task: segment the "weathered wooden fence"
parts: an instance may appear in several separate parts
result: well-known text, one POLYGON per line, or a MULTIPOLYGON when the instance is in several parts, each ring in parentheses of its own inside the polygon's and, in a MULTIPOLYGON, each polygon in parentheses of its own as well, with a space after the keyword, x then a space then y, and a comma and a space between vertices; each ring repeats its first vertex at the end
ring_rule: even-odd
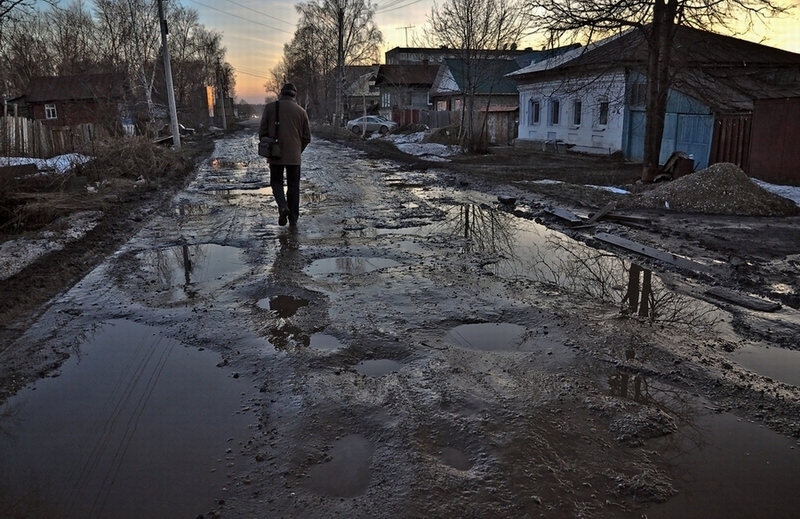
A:
POLYGON ((58 155, 85 150, 92 141, 100 137, 99 127, 93 124, 84 124, 73 126, 52 126, 43 124, 39 121, 31 120, 23 117, 7 116, 0 118, 0 155, 5 156, 21 156, 39 158, 48 158, 58 155))

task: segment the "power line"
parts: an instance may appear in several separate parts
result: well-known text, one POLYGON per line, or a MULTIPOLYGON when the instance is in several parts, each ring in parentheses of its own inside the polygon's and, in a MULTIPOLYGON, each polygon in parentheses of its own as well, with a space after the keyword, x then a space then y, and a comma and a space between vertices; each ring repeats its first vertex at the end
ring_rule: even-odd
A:
POLYGON ((258 14, 277 21, 290 25, 294 26, 296 24, 294 23, 283 20, 262 12, 256 10, 245 5, 239 3, 232 0, 225 0, 233 4, 258 14))
POLYGON ((220 12, 229 16, 237 18, 254 24, 269 28, 276 31, 282 32, 288 34, 294 34, 294 32, 287 31, 283 29, 281 29, 265 24, 222 10, 214 7, 212 7, 197 1, 198 0, 188 0, 194 3, 209 9, 220 12))
POLYGON ((394 11, 405 8, 420 2, 424 0, 414 0, 406 4, 398 5, 404 0, 400 0, 395 2, 391 2, 382 8, 375 11, 376 14, 381 14, 394 11))

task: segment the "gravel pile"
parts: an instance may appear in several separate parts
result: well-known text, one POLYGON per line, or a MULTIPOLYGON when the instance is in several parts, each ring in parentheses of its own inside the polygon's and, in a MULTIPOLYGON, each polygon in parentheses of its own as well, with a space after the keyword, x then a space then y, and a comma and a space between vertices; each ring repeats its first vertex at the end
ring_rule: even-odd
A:
POLYGON ((628 202, 632 207, 651 208, 667 208, 675 211, 714 214, 752 216, 788 216, 800 214, 800 208, 792 201, 767 191, 752 181, 742 169, 732 163, 717 163, 705 169, 656 187, 631 198, 628 202))

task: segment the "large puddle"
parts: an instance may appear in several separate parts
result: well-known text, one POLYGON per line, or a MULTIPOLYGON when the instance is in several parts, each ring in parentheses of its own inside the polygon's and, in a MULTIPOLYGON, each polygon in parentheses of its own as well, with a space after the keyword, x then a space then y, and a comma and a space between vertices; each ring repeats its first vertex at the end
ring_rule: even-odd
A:
POLYGON ((59 376, 41 379, 7 401, 0 418, 0 509, 15 503, 22 517, 132 518, 137 517, 196 517, 213 509, 217 500, 226 498, 226 472, 234 463, 239 443, 245 439, 249 418, 242 408, 242 397, 251 391, 246 379, 232 377, 228 369, 215 367, 220 358, 211 352, 189 348, 160 334, 160 330, 121 319, 99 324, 86 344, 61 367, 59 376))
POLYGON ((179 301, 194 298, 204 292, 210 292, 232 280, 245 271, 247 265, 239 248, 214 244, 183 245, 146 251, 137 255, 143 270, 153 277, 152 282, 159 293, 158 299, 162 301, 179 301))
POLYGON ((800 494, 797 490, 800 479, 800 451, 795 442, 756 424, 745 422, 730 414, 705 414, 675 434, 652 442, 649 446, 659 451, 679 469, 681 476, 674 484, 679 493, 663 504, 656 505, 645 511, 648 519, 669 519, 681 517, 699 517, 710 519, 795 518, 800 510, 800 494))
POLYGON ((342 274, 357 275, 392 267, 399 266, 398 262, 386 258, 368 257, 356 257, 345 257, 325 258, 314 261, 303 270, 308 274, 313 276, 325 275, 342 274))

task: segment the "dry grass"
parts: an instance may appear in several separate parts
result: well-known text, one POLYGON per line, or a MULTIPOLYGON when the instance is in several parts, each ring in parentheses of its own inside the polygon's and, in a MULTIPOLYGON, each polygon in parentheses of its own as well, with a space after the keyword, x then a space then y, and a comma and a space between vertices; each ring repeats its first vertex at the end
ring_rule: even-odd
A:
POLYGON ((0 235, 12 235, 45 227, 59 218, 78 211, 106 209, 109 204, 164 185, 184 177, 193 167, 190 152, 176 152, 167 147, 155 145, 145 138, 135 138, 111 139, 93 142, 91 150, 85 150, 85 154, 92 156, 93 160, 77 166, 67 174, 40 174, 17 178, 7 177, 0 179, 0 235))

